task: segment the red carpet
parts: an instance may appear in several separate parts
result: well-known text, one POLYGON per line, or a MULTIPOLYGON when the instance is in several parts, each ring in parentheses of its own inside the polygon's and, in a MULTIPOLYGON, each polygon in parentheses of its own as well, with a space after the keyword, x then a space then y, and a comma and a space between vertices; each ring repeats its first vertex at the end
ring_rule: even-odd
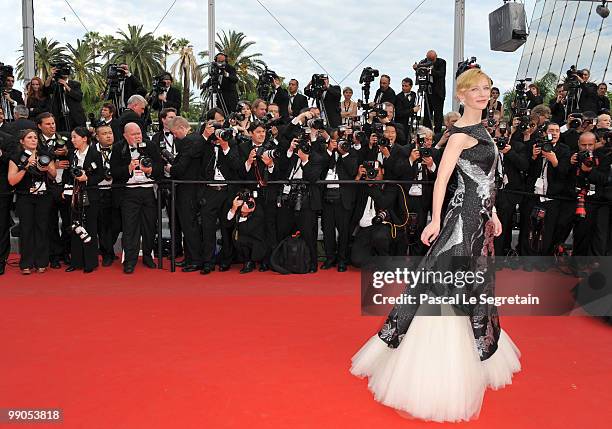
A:
MULTIPOLYGON (((0 408, 63 408, 64 425, 36 424, 15 427, 114 428, 412 428, 439 427, 439 424, 405 420, 373 399, 364 381, 349 374, 350 358, 378 328, 383 318, 361 317, 359 305, 359 272, 320 272, 314 275, 294 276, 261 273, 239 276, 237 267, 226 273, 216 272, 208 276, 152 270, 139 265, 134 276, 123 275, 118 264, 92 274, 52 272, 22 277, 13 267, 0 280, 0 336, 2 340, 0 390, 0 408)), ((609 428, 612 415, 610 386, 612 381, 612 329, 597 320, 583 317, 505 317, 501 322, 521 350, 523 370, 505 390, 487 392, 479 420, 454 426, 478 428, 609 428)))

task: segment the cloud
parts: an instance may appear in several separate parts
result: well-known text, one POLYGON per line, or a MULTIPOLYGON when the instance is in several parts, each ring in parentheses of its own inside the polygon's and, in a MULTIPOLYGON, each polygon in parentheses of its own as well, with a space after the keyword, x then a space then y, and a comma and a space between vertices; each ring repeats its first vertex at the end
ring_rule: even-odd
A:
MULTIPOLYGON (((419 4, 420 0, 388 0, 383 3, 372 0, 349 0, 342 2, 330 2, 326 0, 312 0, 306 3, 290 3, 285 0, 260 0, 270 11, 329 73, 332 78, 352 87, 359 94, 358 78, 363 66, 372 66, 392 77, 392 87, 399 91, 401 78, 415 75, 410 65, 424 57, 428 49, 435 49, 441 57, 447 60, 447 89, 451 86, 454 73, 452 65, 454 11, 452 2, 427 1, 387 39, 358 67, 342 81, 344 77, 374 49, 379 42, 419 4)), ((262 53, 264 61, 281 76, 296 78, 305 85, 313 73, 325 72, 287 33, 256 0, 216 2, 216 30, 233 30, 245 32, 248 39, 257 42, 249 51, 262 53)), ((89 30, 107 34, 127 28, 127 24, 144 25, 144 31, 153 31, 171 2, 157 0, 143 1, 106 0, 103 8, 86 0, 70 0, 71 5, 89 30)), ((490 52, 487 16, 496 6, 484 0, 468 0, 466 7, 465 56, 477 56, 479 62, 503 91, 513 84, 520 57, 520 50, 515 53, 490 52)), ((167 33, 190 40, 196 52, 207 50, 207 18, 206 1, 177 0, 175 5, 156 31, 156 35, 167 33)), ((85 30, 66 3, 35 0, 35 34, 58 40, 63 43, 73 43, 84 35, 85 30)), ((0 24, 4 37, 0 50, 0 60, 15 65, 21 43, 21 0, 3 0, 0 16, 0 24)), ((450 105, 450 95, 447 99, 447 109, 450 105)), ((175 59, 169 57, 169 65, 175 59)))

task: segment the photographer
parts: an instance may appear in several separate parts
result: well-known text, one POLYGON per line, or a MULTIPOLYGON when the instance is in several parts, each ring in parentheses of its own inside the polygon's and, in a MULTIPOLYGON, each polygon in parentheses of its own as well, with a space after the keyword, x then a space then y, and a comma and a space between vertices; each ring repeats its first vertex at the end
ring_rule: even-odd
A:
POLYGON ((426 58, 419 62, 419 64, 415 63, 412 67, 416 70, 420 68, 426 68, 431 76, 431 91, 428 90, 426 94, 429 111, 425 108, 423 125, 432 129, 430 114, 430 110, 435 124, 434 130, 436 134, 441 132, 442 128, 444 99, 446 94, 445 89, 446 63, 444 59, 437 57, 437 53, 433 49, 427 52, 426 58))
POLYGON ((528 90, 526 93, 526 97, 528 101, 527 109, 531 110, 535 107, 544 103, 544 99, 540 92, 540 88, 535 84, 533 83, 528 85, 528 90))
POLYGON ((114 250, 115 243, 121 230, 121 220, 120 203, 119 199, 116 195, 120 193, 120 189, 112 189, 109 185, 113 184, 110 162, 114 138, 113 128, 109 125, 100 121, 96 128, 96 136, 97 143, 96 148, 102 157, 103 180, 99 182, 100 187, 98 191, 99 197, 99 210, 97 230, 99 247, 102 258, 102 266, 106 267, 112 265, 116 257, 114 250))
POLYGON ((88 129, 84 127, 77 127, 72 131, 71 140, 74 148, 69 155, 70 169, 63 175, 64 197, 72 200, 71 221, 71 261, 69 267, 64 271, 71 272, 82 268, 85 273, 91 273, 98 265, 98 248, 97 231, 99 208, 99 189, 92 187, 99 184, 104 178, 103 158, 91 141, 91 137, 88 129))
POLYGON ((118 119, 117 127, 121 130, 125 130, 125 126, 130 123, 135 123, 140 126, 142 137, 143 139, 147 139, 146 128, 146 121, 145 112, 148 104, 145 98, 140 95, 133 95, 128 99, 126 108, 118 119))
MULTIPOLYGON (((13 190, 8 181, 8 170, 9 162, 16 149, 13 136, 0 130, 0 275, 4 274, 6 263, 10 250, 10 230, 12 219, 10 214, 13 198, 13 190)), ((0 118, 2 118, 3 111, 0 108, 0 118)))
POLYGON ((22 105, 17 105, 14 109, 14 121, 8 124, 3 128, 6 133, 11 133, 16 139, 20 134, 22 130, 29 129, 36 129, 36 125, 34 121, 28 119, 29 113, 28 108, 22 105))
MULTIPOLYGON (((392 256, 392 245, 395 239, 394 235, 395 225, 399 225, 403 222, 397 214, 398 200, 398 193, 399 189, 397 185, 383 184, 360 185, 357 189, 356 203, 351 224, 351 229, 356 231, 351 254, 351 260, 353 265, 358 268, 371 261, 373 256, 392 256)), ((367 161, 359 167, 355 180, 384 180, 384 170, 377 161, 367 161)))
POLYGON ((564 84, 557 84, 556 90, 555 97, 550 100, 549 105, 551 112, 551 121, 560 124, 562 127, 565 123, 565 121, 567 114, 567 91, 564 87, 564 84))
POLYGON ((238 92, 236 86, 239 80, 237 74, 236 69, 228 62, 227 55, 223 53, 218 53, 211 64, 209 73, 210 77, 208 81, 203 85, 202 89, 214 88, 213 90, 218 94, 216 107, 224 110, 224 105, 228 115, 231 112, 235 111, 238 101, 238 92))
POLYGON ((289 104, 289 96, 288 91, 281 87, 281 82, 279 76, 275 74, 273 81, 273 91, 270 97, 269 102, 268 109, 270 104, 274 104, 278 106, 279 113, 282 118, 287 119, 289 118, 288 108, 289 104))
POLYGON ((309 272, 314 273, 318 270, 317 241, 317 211, 322 210, 322 201, 320 187, 314 183, 321 178, 324 167, 324 156, 315 148, 306 134, 301 138, 294 138, 291 142, 288 150, 281 157, 285 157, 279 178, 298 182, 291 184, 283 185, 278 200, 279 207, 277 219, 278 225, 278 237, 279 241, 293 234, 296 230, 300 231, 301 235, 309 249, 311 257, 311 267, 309 272))
POLYGON ((499 101, 500 91, 498 87, 492 87, 490 93, 490 98, 488 103, 487 108, 483 109, 481 118, 485 119, 490 116, 494 112, 499 112, 500 118, 504 116, 504 112, 503 105, 501 101, 499 101))
POLYGON ((580 84, 578 92, 578 104, 581 112, 585 112, 589 111, 595 114, 598 112, 599 106, 598 88, 597 84, 589 81, 590 77, 590 72, 588 69, 584 69, 576 73, 576 78, 580 84))
POLYGON ((375 104, 380 104, 386 102, 393 104, 395 101, 396 95, 394 90, 390 86, 390 77, 384 74, 380 76, 379 85, 374 98, 374 102, 371 103, 371 107, 375 104))
POLYGON ((86 116, 82 105, 83 95, 80 82, 69 79, 71 72, 70 64, 60 63, 54 65, 51 69, 51 73, 44 84, 43 90, 43 94, 49 98, 49 110, 57 120, 57 131, 69 131, 78 126, 86 126, 86 116))
POLYGON ((43 90, 44 83, 41 78, 35 76, 30 81, 26 96, 25 105, 29 111, 27 118, 34 120, 38 114, 49 111, 48 98, 44 95, 43 90))
MULTIPOLYGON (((156 78, 158 86, 154 88, 153 94, 154 96, 150 103, 153 110, 160 111, 165 108, 174 108, 180 116, 181 108, 181 103, 182 99, 180 91, 173 87, 172 88, 173 79, 170 73, 164 72, 156 78)), ((186 94, 187 98, 190 95, 186 94)))
POLYGON ((597 138, 595 134, 590 132, 585 132, 580 136, 578 153, 574 153, 570 159, 571 165, 569 175, 570 190, 575 200, 572 222, 567 225, 558 225, 565 228, 559 239, 565 241, 573 224, 573 248, 572 255, 579 256, 604 256, 606 249, 606 239, 608 231, 609 206, 600 204, 605 203, 604 188, 607 182, 610 169, 610 149, 597 144, 597 138))
POLYGON ((362 159, 370 161, 378 161, 384 168, 387 173, 387 179, 397 179, 397 169, 395 165, 403 159, 407 158, 410 150, 409 146, 401 146, 396 143, 398 135, 397 128, 398 124, 391 122, 385 124, 375 124, 374 131, 370 136, 368 146, 362 146, 361 151, 364 153, 362 159))
POLYGON ((459 112, 452 111, 445 114, 443 118, 444 122, 444 132, 436 133, 434 136, 435 149, 443 149, 448 141, 450 134, 450 130, 461 116, 459 112))
POLYGON ((5 113, 5 122, 12 122, 14 119, 14 108, 18 105, 25 105, 21 92, 13 88, 15 81, 15 77, 11 74, 5 76, 5 87, 2 96, 5 102, 3 105, 9 107, 5 113))
POLYGON ((340 113, 340 108, 341 90, 340 86, 329 84, 329 78, 324 75, 313 75, 313 77, 304 90, 304 92, 307 96, 316 100, 316 104, 321 112, 321 116, 327 123, 327 127, 336 128, 343 122, 340 113))
POLYGON ((70 264, 70 242, 71 238, 70 219, 70 201, 62 197, 62 189, 63 175, 70 166, 68 155, 73 148, 66 132, 56 132, 56 124, 54 116, 48 112, 44 112, 36 118, 38 132, 39 149, 51 154, 56 172, 55 181, 48 184, 48 190, 52 199, 49 223, 50 253, 50 267, 55 270, 61 267, 60 262, 62 258, 66 264, 70 264), (58 225, 61 217, 61 231, 58 225))
MULTIPOLYGON (((349 260, 350 219, 353 210, 355 197, 355 189, 353 185, 341 184, 326 184, 323 189, 322 230, 326 260, 320 269, 328 269, 337 264, 339 273, 346 271, 349 260), (336 240, 336 230, 339 232, 336 240)), ((357 170, 357 157, 355 153, 350 152, 351 142, 348 136, 334 129, 324 155, 324 162, 323 177, 327 180, 351 180, 355 177, 357 170)))
POLYGON ((308 107, 308 101, 306 97, 302 94, 298 93, 299 83, 296 79, 291 79, 288 84, 289 103, 288 107, 288 111, 290 119, 295 117, 304 109, 308 107))
POLYGON ((119 194, 123 228, 122 245, 124 252, 124 273, 130 274, 134 272, 137 261, 142 237, 142 263, 149 268, 157 267, 152 259, 154 240, 156 234, 157 206, 155 195, 152 183, 147 183, 161 178, 163 169, 159 152, 151 142, 144 142, 140 126, 135 123, 127 123, 124 130, 123 140, 113 145, 110 163, 113 183, 132 185, 121 189, 119 194))
POLYGON ((9 161, 8 172, 8 184, 14 187, 17 198, 16 211, 20 224, 19 250, 21 258, 19 264, 22 274, 30 274, 35 270, 39 272, 44 272, 49 264, 49 222, 51 207, 51 197, 48 190, 48 186, 54 179, 56 174, 55 166, 48 155, 44 163, 39 162, 44 154, 39 148, 36 130, 24 130, 20 137, 20 147, 9 161))
MULTIPOLYGON (((394 176, 399 180, 406 180, 420 182, 434 182, 437 175, 437 167, 440 160, 440 152, 432 147, 434 134, 432 130, 425 127, 419 127, 413 143, 409 147, 410 152, 407 159, 400 159, 395 166, 396 172, 394 176)), ((424 256, 427 249, 420 239, 421 234, 427 223, 428 215, 432 208, 433 194, 433 184, 416 184, 402 185, 405 191, 405 195, 409 196, 411 216, 407 226, 408 235, 406 240, 402 242, 397 254, 404 255, 410 245, 410 255, 424 256)))
MULTIPOLYGON (((225 226, 224 221, 226 219, 227 209, 235 195, 235 185, 228 185, 223 181, 230 180, 240 180, 239 171, 246 168, 241 162, 239 147, 235 146, 233 139, 233 128, 225 129, 209 121, 204 131, 203 136, 205 140, 202 147, 201 174, 202 179, 208 181, 221 182, 217 184, 213 183, 202 186, 197 200, 200 204, 200 210, 203 244, 203 265, 200 272, 205 275, 215 270, 215 257, 217 221, 219 222, 222 240, 221 254, 219 256, 219 270, 223 272, 229 270, 232 260, 231 231, 225 226)), ((251 141, 242 143, 251 147, 251 141)))
MULTIPOLYGON (((553 196, 562 195, 566 183, 569 166, 570 151, 566 145, 559 142, 560 134, 559 124, 554 123, 548 123, 544 136, 532 137, 531 141, 535 144, 526 147, 526 153, 532 154, 529 158, 529 168, 526 180, 526 190, 542 195, 553 196)), ((524 232, 521 237, 521 256, 544 256, 552 254, 553 246, 553 235, 559 213, 560 201, 535 195, 524 199, 521 209, 521 228, 524 232)))
POLYGON ((104 103, 100 110, 100 121, 112 128, 113 135, 119 138, 122 134, 122 129, 118 122, 116 107, 111 103, 104 103))
POLYGON ((224 221, 224 226, 232 230, 231 235, 232 241, 237 251, 238 255, 244 262, 239 274, 244 274, 252 272, 255 268, 256 262, 262 261, 266 254, 264 215, 262 210, 258 210, 255 198, 251 195, 249 189, 244 189, 235 197, 224 221))
POLYGON ((610 114, 610 99, 608 98, 607 91, 608 91, 607 84, 602 82, 598 86, 597 92, 598 98, 598 108, 596 112, 600 114, 605 113, 610 114))
MULTIPOLYGON (((167 145, 161 149, 161 156, 165 163, 164 172, 168 174, 171 179, 178 180, 196 181, 201 179, 202 147, 203 143, 202 138, 198 133, 193 133, 188 121, 182 117, 172 116, 171 120, 166 118, 165 127, 171 131, 172 139, 178 148, 178 153, 173 153, 167 145)), ((201 185, 196 184, 182 183, 175 186, 176 215, 175 226, 180 225, 184 234, 185 252, 185 258, 182 267, 182 272, 192 272, 199 271, 203 266, 201 232, 198 220, 199 204, 198 189, 201 185)), ((170 216, 171 206, 167 206, 167 210, 170 216)), ((163 109, 168 113, 174 113, 168 109, 163 109)))
POLYGON ((587 111, 589 112, 580 113, 576 112, 569 115, 567 124, 561 128, 562 135, 561 136, 561 141, 567 145, 572 152, 578 152, 578 143, 580 135, 586 132, 590 132, 594 131, 596 120, 595 112, 587 111))
POLYGON ((145 97, 148 93, 138 78, 129 71, 129 67, 125 62, 117 65, 113 64, 110 66, 107 78, 108 86, 106 100, 114 101, 114 95, 117 95, 116 99, 119 105, 115 106, 118 111, 121 112, 127 107, 129 98, 134 95, 138 95, 145 97), (116 94, 112 93, 116 90, 116 94))
POLYGON ((502 256, 508 254, 512 248, 512 240, 513 218, 517 205, 521 205, 523 196, 510 191, 525 192, 525 181, 524 177, 529 167, 529 162, 525 144, 521 139, 512 138, 506 122, 499 122, 493 134, 499 153, 498 161, 496 167, 496 177, 498 192, 496 203, 498 217, 502 226, 502 234, 496 237, 494 242, 495 254, 502 256))
POLYGON ((412 79, 408 78, 402 79, 402 91, 398 94, 396 96, 394 104, 395 108, 395 121, 403 126, 406 133, 407 140, 411 140, 411 134, 412 122, 416 113, 420 110, 420 107, 416 105, 417 98, 416 93, 412 91, 413 83, 412 79))
POLYGON ((261 121, 263 119, 267 112, 267 104, 264 100, 260 99, 255 99, 257 100, 254 100, 251 106, 252 117, 251 120, 253 122, 257 120, 257 121, 261 121))

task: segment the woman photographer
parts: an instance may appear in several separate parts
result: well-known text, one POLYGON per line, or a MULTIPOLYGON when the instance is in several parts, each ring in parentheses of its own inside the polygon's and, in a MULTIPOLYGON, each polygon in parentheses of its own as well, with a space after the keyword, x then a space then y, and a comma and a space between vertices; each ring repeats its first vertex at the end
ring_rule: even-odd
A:
POLYGON ((86 273, 91 273, 98 265, 97 221, 99 208, 99 190, 91 187, 99 184, 104 178, 104 172, 102 156, 95 146, 91 144, 91 135, 87 127, 78 127, 72 131, 71 138, 74 149, 69 155, 70 168, 69 174, 63 174, 64 188, 64 194, 66 198, 72 197, 71 212, 72 229, 71 240, 71 265, 64 271, 71 272, 81 268, 86 273))
POLYGON ((346 125, 352 125, 352 121, 358 116, 358 106, 357 102, 353 101, 351 98, 353 94, 353 90, 349 87, 345 87, 343 90, 344 99, 341 103, 341 111, 342 123, 346 125))
POLYGON ((26 106, 29 111, 29 118, 33 119, 41 113, 49 111, 48 99, 45 95, 42 90, 44 84, 42 80, 38 77, 33 77, 29 84, 26 97, 26 106))
POLYGON ((51 197, 48 186, 54 179, 56 175, 55 167, 49 155, 39 150, 38 145, 38 137, 36 131, 31 129, 25 129, 20 135, 20 141, 21 147, 9 162, 8 173, 8 181, 10 185, 15 187, 15 192, 17 196, 16 211, 20 221, 20 231, 19 246, 21 259, 19 264, 22 274, 30 274, 35 270, 41 273, 45 271, 49 262, 49 249, 48 224, 51 208, 51 197))

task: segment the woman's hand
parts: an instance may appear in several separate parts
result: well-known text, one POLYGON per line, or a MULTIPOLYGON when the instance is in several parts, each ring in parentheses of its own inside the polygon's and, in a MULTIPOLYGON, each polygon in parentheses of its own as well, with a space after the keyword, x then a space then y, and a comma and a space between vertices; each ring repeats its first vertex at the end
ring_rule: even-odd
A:
POLYGON ((498 214, 494 212, 492 215, 492 219, 494 227, 494 236, 497 237, 501 235, 502 231, 502 226, 500 221, 497 215, 498 214))
MULTIPOLYGON (((421 240, 425 245, 430 246, 433 241, 438 237, 440 230, 440 222, 433 221, 427 225, 423 231, 421 236, 421 240)), ((501 223, 500 226, 501 228, 501 223)))

